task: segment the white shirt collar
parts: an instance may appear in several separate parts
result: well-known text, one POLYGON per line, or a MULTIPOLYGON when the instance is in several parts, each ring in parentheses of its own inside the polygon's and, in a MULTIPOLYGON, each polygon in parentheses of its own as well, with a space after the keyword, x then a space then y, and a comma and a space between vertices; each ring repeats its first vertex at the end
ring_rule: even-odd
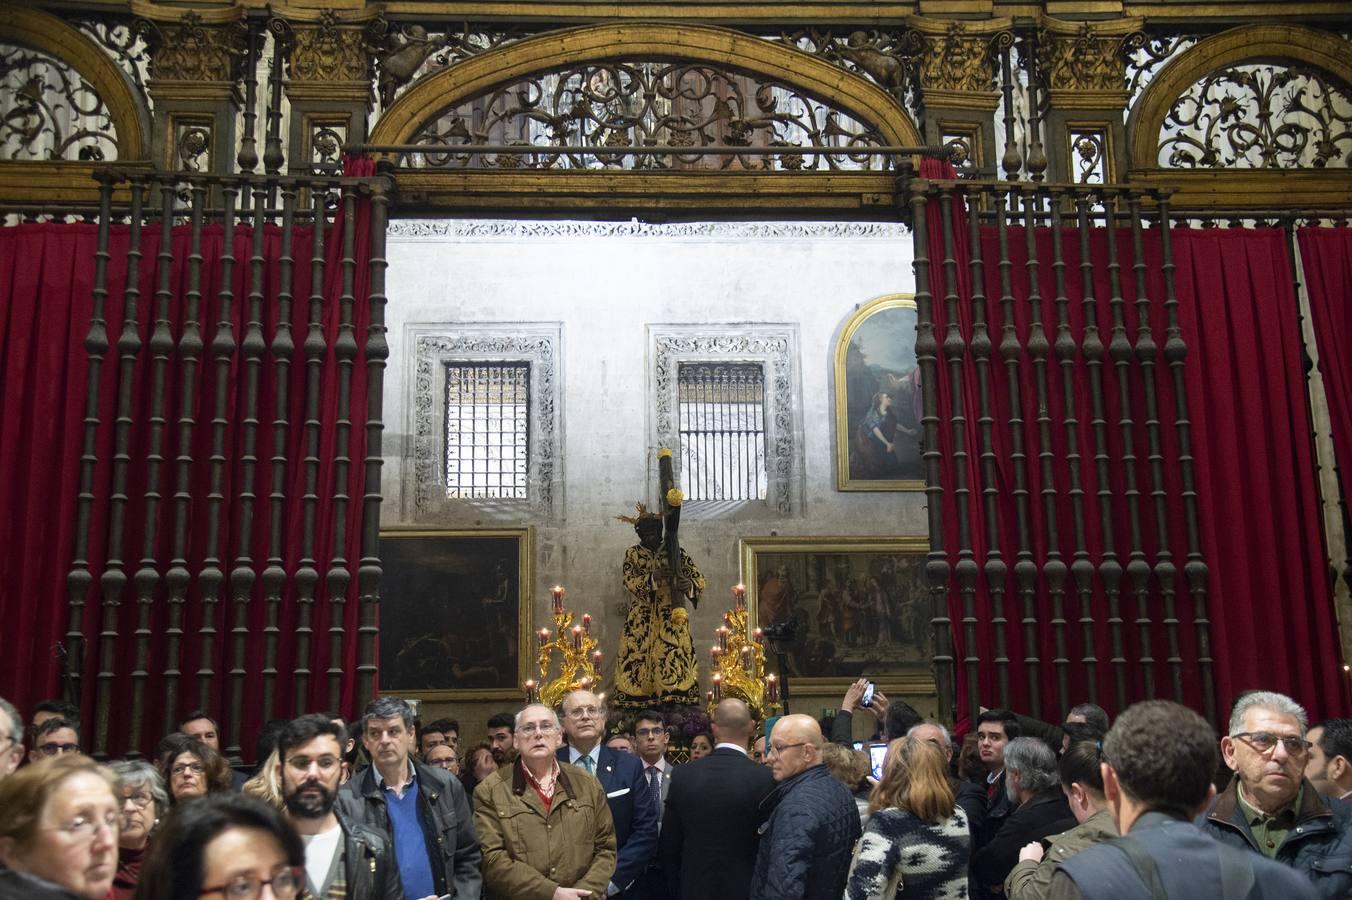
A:
POLYGON ((638 757, 643 764, 645 774, 651 767, 655 766, 658 770, 664 774, 668 772, 671 766, 665 756, 661 756, 654 764, 650 764, 638 757))
POLYGON ((715 745, 715 750, 723 748, 727 748, 735 750, 745 756, 749 755, 745 747, 735 743, 729 742, 720 742, 715 745))
POLYGON ((593 762, 593 770, 599 770, 599 760, 602 744, 598 742, 589 753, 584 754, 575 747, 569 744, 569 759, 570 763, 576 764, 584 755, 590 757, 593 762))

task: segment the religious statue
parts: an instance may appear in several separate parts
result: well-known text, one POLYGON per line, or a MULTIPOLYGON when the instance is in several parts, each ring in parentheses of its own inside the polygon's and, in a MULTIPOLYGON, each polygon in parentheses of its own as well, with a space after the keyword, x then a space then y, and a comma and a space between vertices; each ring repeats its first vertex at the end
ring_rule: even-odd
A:
POLYGON ((648 511, 643 504, 638 504, 636 517, 620 516, 620 520, 633 524, 640 542, 626 550, 622 573, 624 587, 632 596, 616 660, 614 705, 621 708, 641 708, 671 703, 694 706, 700 703, 697 669, 685 601, 697 606, 706 581, 689 556, 676 545, 670 517, 648 511), (679 558, 678 566, 672 567, 673 558, 679 558))

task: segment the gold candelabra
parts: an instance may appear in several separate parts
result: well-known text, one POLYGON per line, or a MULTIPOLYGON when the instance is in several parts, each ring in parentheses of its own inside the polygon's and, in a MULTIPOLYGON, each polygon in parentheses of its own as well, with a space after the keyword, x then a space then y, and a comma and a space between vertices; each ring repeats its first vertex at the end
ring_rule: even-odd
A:
POLYGON ((716 630, 717 642, 710 650, 713 689, 705 693, 711 717, 715 705, 725 697, 739 698, 748 704, 755 719, 763 718, 769 707, 778 702, 778 680, 774 674, 766 675, 763 637, 760 628, 748 632, 748 613, 745 586, 738 583, 733 589, 734 607, 723 615, 724 624, 716 630))
POLYGON ((539 681, 527 680, 524 685, 527 703, 539 703, 555 708, 570 691, 580 689, 595 690, 600 684, 599 672, 604 657, 591 633, 591 615, 583 613, 580 625, 574 625, 574 613, 566 610, 563 604, 564 587, 556 586, 552 589, 552 618, 557 632, 552 640, 549 628, 541 628, 537 633, 539 681), (551 659, 556 652, 560 655, 559 675, 550 679, 551 659))

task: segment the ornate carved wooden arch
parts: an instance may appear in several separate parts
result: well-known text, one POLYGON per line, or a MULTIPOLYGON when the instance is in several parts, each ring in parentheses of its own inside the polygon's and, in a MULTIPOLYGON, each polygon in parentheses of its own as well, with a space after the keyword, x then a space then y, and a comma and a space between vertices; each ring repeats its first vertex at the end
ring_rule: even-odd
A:
MULTIPOLYGON (((547 33, 466 59, 424 78, 399 97, 379 119, 368 138, 372 145, 406 144, 444 109, 512 80, 578 62, 624 58, 672 59, 722 66, 773 79, 828 101, 830 105, 876 128, 883 141, 894 146, 920 146, 924 142, 914 122, 891 94, 864 78, 791 47, 720 27, 649 22, 596 25, 547 33)), ((675 172, 517 172, 423 171, 399 169, 401 206, 468 208, 520 208, 548 206, 601 209, 674 208, 731 209, 857 215, 862 208, 894 208, 895 174, 883 171, 837 171, 829 173, 675 172)))
POLYGON ((1133 108, 1126 127, 1133 175, 1139 179, 1179 188, 1180 203, 1192 206, 1256 207, 1329 207, 1352 202, 1352 179, 1342 178, 1334 171, 1319 169, 1293 170, 1255 169, 1165 169, 1158 164, 1159 138, 1169 112, 1184 93, 1206 75, 1224 67, 1262 60, 1288 60, 1323 70, 1348 85, 1352 85, 1352 44, 1327 33, 1293 25, 1268 24, 1237 27, 1203 40, 1160 69, 1133 108))
MULTIPOLYGON (((117 134, 119 162, 143 161, 149 158, 149 116, 143 101, 123 72, 93 40, 55 16, 15 5, 0 6, 0 40, 28 47, 63 61, 88 81, 103 100, 117 134)), ((92 177, 94 164, 68 161, 3 161, 4 178, 0 178, 0 200, 91 200, 97 197, 98 188, 92 177)))

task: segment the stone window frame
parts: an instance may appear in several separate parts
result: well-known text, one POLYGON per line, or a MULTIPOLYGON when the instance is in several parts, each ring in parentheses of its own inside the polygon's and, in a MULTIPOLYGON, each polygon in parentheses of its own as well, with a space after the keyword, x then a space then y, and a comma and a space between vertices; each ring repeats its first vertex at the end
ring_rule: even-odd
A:
POLYGON ((412 386, 407 425, 408 442, 403 482, 404 518, 415 523, 448 523, 458 519, 508 521, 553 521, 563 501, 561 322, 494 322, 490 323, 422 323, 406 325, 411 371, 408 383, 412 386), (526 500, 495 498, 448 498, 445 469, 446 364, 489 361, 519 362, 530 365, 528 429, 529 441, 528 483, 526 500))
MULTIPOLYGON (((648 434, 653 448, 678 448, 679 435, 677 375, 681 363, 760 363, 765 377, 765 430, 767 493, 765 501, 691 501, 683 514, 696 519, 720 514, 733 508, 751 518, 774 518, 799 514, 803 508, 804 474, 799 326, 791 323, 704 323, 696 324, 650 324, 647 329, 649 363, 647 393, 649 399, 648 434)), ((683 482, 676 453, 676 479, 683 482)))

